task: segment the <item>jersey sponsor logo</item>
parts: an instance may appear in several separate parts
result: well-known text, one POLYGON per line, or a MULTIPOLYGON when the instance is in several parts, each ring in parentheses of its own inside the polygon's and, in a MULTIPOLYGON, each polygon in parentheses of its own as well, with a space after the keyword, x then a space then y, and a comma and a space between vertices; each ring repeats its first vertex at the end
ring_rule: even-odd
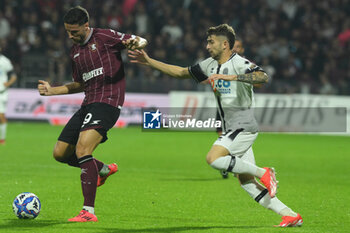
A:
POLYGON ((229 88, 231 84, 230 81, 222 80, 220 79, 219 81, 218 79, 215 85, 217 88, 229 88))
POLYGON ((227 94, 231 93, 231 87, 230 89, 231 83, 230 81, 223 80, 219 79, 221 80, 214 80, 216 81, 211 80, 211 85, 214 92, 219 92, 221 94, 227 94))
POLYGON ((80 54, 81 53, 76 53, 78 54, 75 54, 73 58, 75 58, 79 56, 80 54))
POLYGON ((98 68, 89 72, 85 73, 83 73, 82 77, 85 82, 89 80, 90 80, 90 79, 103 74, 103 67, 99 67, 101 68, 98 68))

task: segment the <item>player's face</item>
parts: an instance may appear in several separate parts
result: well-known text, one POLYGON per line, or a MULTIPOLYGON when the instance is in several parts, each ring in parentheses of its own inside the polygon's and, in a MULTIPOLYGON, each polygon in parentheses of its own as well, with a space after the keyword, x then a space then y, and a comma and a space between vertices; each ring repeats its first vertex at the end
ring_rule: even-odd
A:
POLYGON ((67 24, 65 23, 64 25, 69 37, 74 43, 78 44, 82 44, 85 40, 89 31, 89 28, 88 23, 82 25, 74 24, 67 24))
POLYGON ((240 55, 243 55, 244 53, 244 48, 242 42, 238 40, 236 40, 234 45, 233 50, 234 52, 240 55))
POLYGON ((209 35, 207 39, 207 44, 206 48, 210 54, 213 59, 218 60, 219 60, 223 52, 224 47, 223 43, 223 39, 215 35, 209 35))

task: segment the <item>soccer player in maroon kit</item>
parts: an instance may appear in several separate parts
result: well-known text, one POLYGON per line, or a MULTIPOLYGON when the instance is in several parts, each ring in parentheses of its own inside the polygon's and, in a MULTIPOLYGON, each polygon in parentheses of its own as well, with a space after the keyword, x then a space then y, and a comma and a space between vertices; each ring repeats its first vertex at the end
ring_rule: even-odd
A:
POLYGON ((107 140, 107 131, 114 126, 119 116, 124 100, 125 92, 125 83, 123 62, 121 58, 121 50, 126 48, 131 50, 144 48, 147 44, 146 40, 137 36, 122 33, 109 29, 89 28, 89 15, 85 8, 78 6, 69 10, 64 17, 64 25, 69 37, 74 43, 71 49, 70 56, 72 62, 73 82, 61 86, 53 87, 46 81, 39 80, 38 88, 40 95, 48 96, 77 93, 84 91, 85 95, 81 108, 74 114, 62 131, 54 148, 53 155, 56 160, 81 169, 81 180, 84 202, 82 211, 75 217, 67 220, 73 222, 98 221, 94 211, 94 205, 97 187, 103 185, 107 177, 115 173, 118 169, 116 164, 107 165, 93 157, 92 154, 96 147, 107 140))

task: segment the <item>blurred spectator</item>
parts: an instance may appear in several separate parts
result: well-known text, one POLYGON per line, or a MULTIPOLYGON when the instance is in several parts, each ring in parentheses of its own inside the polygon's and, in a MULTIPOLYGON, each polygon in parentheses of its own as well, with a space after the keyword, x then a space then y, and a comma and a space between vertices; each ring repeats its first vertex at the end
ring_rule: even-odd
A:
POLYGON ((320 94, 324 94, 327 95, 332 94, 336 94, 336 90, 333 86, 329 81, 326 75, 325 74, 321 74, 320 77, 321 86, 320 90, 320 94))
POLYGON ((136 30, 136 34, 140 35, 141 36, 145 35, 148 31, 149 32, 148 26, 149 22, 149 17, 148 15, 144 4, 141 3, 136 6, 135 18, 136 30))
POLYGON ((117 6, 115 6, 110 12, 109 10, 109 15, 107 17, 107 22, 108 24, 106 26, 113 29, 117 29, 121 28, 123 22, 121 21, 123 20, 121 8, 120 8, 117 6))
POLYGON ((344 48, 346 45, 350 40, 350 20, 348 19, 344 25, 341 32, 338 36, 338 39, 340 43, 344 48))
MULTIPOLYGON (((245 56, 260 65, 270 74, 272 82, 256 92, 333 94, 350 95, 350 18, 350 5, 348 0, 331 1, 327 0, 314 1, 292 0, 238 0, 233 3, 229 0, 181 0, 175 1, 153 0, 102 0, 98 1, 56 0, 0 0, 0 41, 4 49, 3 53, 12 60, 19 79, 16 85, 22 87, 33 87, 33 80, 50 76, 57 85, 70 80, 70 64, 65 58, 71 43, 66 36, 61 17, 67 9, 77 4, 82 4, 92 12, 90 21, 93 27, 111 28, 124 32, 136 32, 149 40, 147 50, 151 55, 158 59, 179 64, 193 64, 207 56, 205 34, 207 28, 223 23, 231 24, 235 29, 237 34, 245 43, 245 56)), ((135 92, 165 92, 178 89, 195 90, 202 87, 172 79, 169 79, 159 72, 148 70, 133 64, 126 64, 126 68, 128 90, 135 92)))
POLYGON ((170 37, 169 38, 171 42, 171 43, 175 43, 177 41, 182 38, 183 34, 183 32, 181 28, 180 28, 178 24, 176 24, 175 19, 171 17, 168 22, 169 23, 165 24, 161 31, 161 32, 165 34, 169 34, 170 37))
POLYGON ((9 21, 5 18, 1 10, 0 12, 0 39, 4 39, 9 35, 10 31, 10 25, 9 21))

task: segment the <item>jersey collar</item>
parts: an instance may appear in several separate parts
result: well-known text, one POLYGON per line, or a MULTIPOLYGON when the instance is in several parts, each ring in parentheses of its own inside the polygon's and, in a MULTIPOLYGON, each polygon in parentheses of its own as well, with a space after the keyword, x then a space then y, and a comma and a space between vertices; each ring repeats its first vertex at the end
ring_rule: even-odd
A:
POLYGON ((90 39, 93 33, 94 28, 90 28, 90 31, 88 36, 82 45, 88 44, 87 43, 90 39))
POLYGON ((237 53, 233 53, 229 59, 228 60, 228 61, 232 59, 236 54, 237 53))
POLYGON ((232 53, 232 54, 229 59, 224 62, 225 63, 219 64, 220 65, 224 64, 232 59, 237 53, 232 53))

